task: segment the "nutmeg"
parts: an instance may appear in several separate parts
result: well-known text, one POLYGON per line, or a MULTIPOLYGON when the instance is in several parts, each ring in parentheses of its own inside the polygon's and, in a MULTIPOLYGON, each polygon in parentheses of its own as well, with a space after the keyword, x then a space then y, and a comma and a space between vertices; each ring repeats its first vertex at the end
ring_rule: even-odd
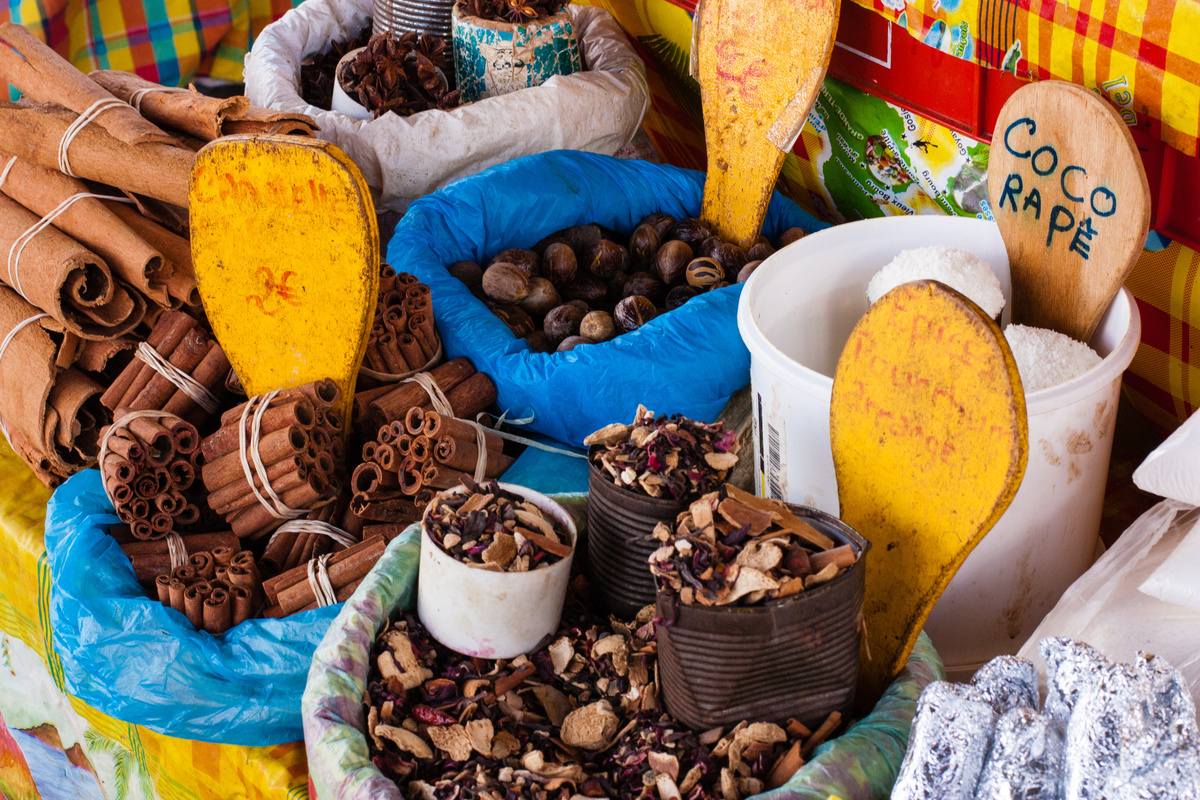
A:
POLYGON ((508 305, 498 305, 492 309, 492 313, 506 324, 517 338, 522 338, 534 332, 536 328, 528 313, 518 306, 508 305))
POLYGON ((737 273, 737 283, 744 283, 751 275, 754 271, 763 261, 758 260, 747 262, 747 264, 737 273))
POLYGON ((584 314, 588 313, 591 309, 590 305, 585 301, 581 299, 573 299, 566 302, 565 305, 573 306, 579 309, 584 314))
POLYGON ((630 296, 618 303, 614 312, 614 319, 617 326, 623 333, 635 330, 657 316, 657 309, 652 301, 645 297, 639 296, 630 296))
POLYGON ((706 239, 713 235, 712 231, 699 220, 691 218, 684 218, 677 221, 671 235, 675 239, 680 240, 694 248, 706 239))
POLYGON ((698 289, 709 289, 724 279, 724 271, 719 263, 714 258, 702 257, 693 260, 687 267, 686 274, 688 284, 698 289))
POLYGON ((722 240, 716 236, 709 236, 694 249, 695 253, 695 257, 712 257, 717 247, 722 244, 722 240))
POLYGON ((631 296, 643 296, 648 298, 653 302, 658 303, 665 295, 665 288, 662 282, 653 275, 647 272, 640 272, 630 275, 623 285, 622 291, 618 300, 631 296))
POLYGON ((806 231, 797 227, 785 230, 780 236, 778 244, 779 248, 785 247, 801 239, 808 234, 806 231))
POLYGON ((568 244, 557 242, 549 245, 544 252, 543 259, 543 275, 548 279, 560 290, 572 282, 576 277, 578 266, 575 252, 568 244))
POLYGON ((592 245, 589 249, 587 268, 591 274, 597 277, 607 279, 624 268, 629 257, 627 251, 615 242, 605 239, 601 239, 592 245))
POLYGON ((572 282, 561 290, 562 296, 568 299, 580 299, 590 304, 594 304, 603 300, 607 294, 608 290, 607 284, 599 278, 589 275, 580 275, 572 282))
POLYGON ((557 352, 567 352, 572 350, 576 347, 582 345, 596 343, 585 337, 576 335, 568 337, 558 344, 557 352))
POLYGON ((608 285, 608 289, 605 299, 605 303, 613 305, 625 296, 624 287, 630 276, 624 271, 618 271, 607 281, 608 285))
POLYGON ((493 258, 491 263, 503 262, 515 264, 528 277, 532 278, 539 274, 540 260, 537 254, 533 250, 515 249, 508 249, 499 253, 493 258))
POLYGON ((469 261, 459 261, 450 265, 447 270, 451 276, 457 279, 469 289, 474 289, 480 286, 482 281, 483 270, 477 263, 469 261))
POLYGON ((649 225, 654 229, 659 238, 660 242, 665 241, 670 238, 670 235, 676 223, 675 219, 670 215, 662 212, 649 215, 640 221, 639 225, 649 225))
POLYGON ((645 269, 652 263, 660 245, 660 238, 656 230, 653 226, 643 223, 636 228, 631 235, 629 243, 630 255, 633 266, 638 269, 645 269))
POLYGON ((746 255, 748 261, 760 261, 764 260, 776 251, 769 243, 763 242, 758 242, 750 247, 746 255))
POLYGON ((664 306, 667 311, 671 311, 683 305, 689 300, 696 296, 699 292, 694 288, 686 284, 673 287, 667 294, 664 306))
POLYGON ((526 298, 531 290, 529 277, 516 265, 506 262, 495 262, 484 271, 481 282, 483 290, 490 298, 500 303, 517 303, 526 298))
POLYGON ((680 240, 671 240, 662 245, 655 256, 654 263, 654 269, 663 284, 670 286, 682 281, 688 264, 693 260, 694 254, 691 246, 680 240))
POLYGON ((547 335, 541 330, 536 330, 524 337, 525 340, 533 352, 546 353, 554 352, 554 347, 551 343, 547 335))
POLYGON ((584 337, 595 342, 602 342, 610 340, 618 334, 613 317, 606 312, 597 310, 590 312, 580 321, 579 334, 584 337))
POLYGON ((535 277, 530 280, 530 293, 519 305, 534 318, 539 319, 545 315, 549 310, 561 304, 561 299, 557 290, 549 280, 543 277, 535 277))
POLYGON ((746 250, 735 244, 724 242, 720 242, 713 250, 711 257, 719 263, 726 275, 735 275, 748 260, 746 250))
POLYGON ((566 338, 578 334, 581 322, 586 312, 571 304, 565 304, 552 309, 547 313, 543 322, 543 329, 551 344, 556 346, 566 338))

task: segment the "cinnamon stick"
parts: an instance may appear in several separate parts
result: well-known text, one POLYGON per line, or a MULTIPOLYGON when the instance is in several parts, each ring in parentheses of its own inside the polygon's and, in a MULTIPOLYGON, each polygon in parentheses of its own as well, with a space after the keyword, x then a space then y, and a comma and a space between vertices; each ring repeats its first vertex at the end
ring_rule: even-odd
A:
POLYGON ((229 629, 232 623, 233 608, 229 592, 226 588, 214 588, 203 603, 203 629, 212 635, 220 635, 229 629))
MULTIPOLYGON (((377 536, 331 556, 326 565, 330 583, 335 591, 365 576, 383 554, 386 546, 382 536, 377 536)), ((275 602, 286 616, 298 611, 316 599, 312 589, 308 582, 306 566, 300 566, 274 579, 275 602)), ((264 583, 264 589, 271 598, 271 593, 264 583)))
MULTIPOLYGON (((98 198, 84 198, 75 201, 54 219, 54 226, 103 259, 115 276, 135 287, 155 303, 165 307, 170 301, 164 281, 170 271, 170 265, 164 261, 163 255, 130 228, 98 198)), ((13 163, 6 179, 0 188, 5 194, 37 215, 44 217, 73 195, 84 194, 90 191, 84 183, 52 169, 18 158, 13 163)), ((9 156, 0 154, 0 158, 7 162, 9 156)))
MULTIPOLYGON (((416 383, 404 383, 388 393, 376 399, 369 404, 369 421, 373 428, 377 428, 396 419, 401 419, 412 406, 427 406, 430 401, 425 389, 416 383)), ((460 357, 434 368, 427 374, 449 398, 449 392, 476 373, 473 367, 467 359, 460 357)))
MULTIPOLYGON (((68 150, 71 167, 76 176, 147 196, 184 207, 188 207, 188 191, 191 169, 196 154, 172 144, 149 143, 130 145, 108 134, 101 125, 91 122, 81 129, 68 150)), ((21 105, 0 101, 0 139, 12 154, 53 169, 57 169, 59 145, 68 129, 79 117, 77 113, 56 104, 21 105)))
MULTIPOLYGON (((33 102, 55 102, 81 114, 98 101, 114 98, 113 94, 90 79, 21 25, 6 21, 0 27, 0 57, 0 78, 18 89, 33 102)), ((171 137, 128 105, 113 106, 94 118, 110 135, 128 144, 154 143, 172 143, 171 137)))

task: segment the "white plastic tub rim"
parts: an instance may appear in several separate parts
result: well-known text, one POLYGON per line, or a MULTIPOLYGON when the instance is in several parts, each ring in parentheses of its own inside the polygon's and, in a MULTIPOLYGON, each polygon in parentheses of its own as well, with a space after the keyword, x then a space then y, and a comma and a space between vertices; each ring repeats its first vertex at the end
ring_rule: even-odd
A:
MULTIPOLYGON (((422 515, 417 597, 418 617, 435 639, 456 652, 489 659, 514 657, 528 651, 558 628, 570 578, 571 567, 579 539, 575 521, 561 505, 545 495, 522 486, 500 482, 500 488, 523 497, 564 527, 572 547, 572 553, 548 567, 524 572, 500 572, 479 568, 457 560, 432 540, 423 519, 437 501, 436 495, 422 515)), ((459 486, 439 494, 462 494, 467 488, 459 486)))

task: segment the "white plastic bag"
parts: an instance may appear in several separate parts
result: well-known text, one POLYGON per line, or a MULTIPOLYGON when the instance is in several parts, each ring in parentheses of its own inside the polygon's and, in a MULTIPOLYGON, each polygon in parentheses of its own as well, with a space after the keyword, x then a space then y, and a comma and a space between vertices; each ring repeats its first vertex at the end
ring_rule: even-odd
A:
POLYGON ((570 149, 612 155, 631 141, 650 105, 644 65, 612 16, 601 9, 571 5, 572 24, 579 39, 585 71, 566 76, 555 76, 540 86, 486 99, 449 111, 430 110, 405 118, 389 113, 376 120, 361 121, 307 104, 299 95, 301 61, 326 49, 331 41, 349 38, 364 28, 372 10, 372 0, 308 0, 263 30, 245 61, 246 94, 254 105, 309 114, 320 124, 319 137, 337 145, 356 162, 379 203, 401 211, 410 202, 454 180, 519 157, 557 149, 570 149))
MULTIPOLYGON (((1038 654, 1038 642, 1045 637, 1065 636, 1089 643, 1113 660, 1129 662, 1139 650, 1161 655, 1182 672, 1194 696, 1200 697, 1200 612, 1181 605, 1165 601, 1139 590, 1151 575, 1176 552, 1188 536, 1200 536, 1200 509, 1174 500, 1164 500, 1141 516, 1121 535, 1113 546, 1069 589, 1021 648, 1020 655, 1037 663, 1044 680, 1045 666, 1038 654)), ((1193 581, 1200 580, 1200 564, 1192 565, 1193 581)))
POLYGON ((1145 459, 1132 476, 1136 486, 1144 491, 1195 506, 1200 506, 1200 414, 1194 414, 1145 459))

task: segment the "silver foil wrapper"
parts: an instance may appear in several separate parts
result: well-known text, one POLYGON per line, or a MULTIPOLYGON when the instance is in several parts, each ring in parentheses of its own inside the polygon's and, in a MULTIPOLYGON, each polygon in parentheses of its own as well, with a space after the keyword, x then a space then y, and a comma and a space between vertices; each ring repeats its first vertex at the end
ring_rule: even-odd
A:
POLYGON ((1047 665, 1047 697, 1042 712, 1066 726, 1076 703, 1081 694, 1098 685, 1104 676, 1112 667, 1111 662, 1096 649, 1085 643, 1061 637, 1043 639, 1039 644, 1039 652, 1047 665))
POLYGON ((1200 797, 1200 737, 1197 733, 1195 708, 1182 676, 1158 657, 1141 654, 1133 666, 1098 664, 1099 680, 1090 680, 1080 686, 1067 728, 1064 764, 1064 797, 1068 800, 1189 800, 1200 797))
POLYGON ((991 705, 983 700, 973 687, 935 681, 925 689, 918 702, 907 752, 890 800, 969 800, 973 797, 984 762, 989 752, 996 715, 991 705))
POLYGON ((992 706, 999 716, 1011 710, 1019 708, 1037 709, 1039 705, 1038 692, 1038 674, 1036 665, 1029 660, 1013 656, 1001 656, 993 659, 975 673, 970 685, 977 690, 981 697, 992 706))
POLYGON ((1061 727, 1057 722, 1031 708, 1014 708, 1001 716, 996 726, 991 749, 975 793, 975 800, 1062 800, 1062 774, 1064 743, 1061 727))

